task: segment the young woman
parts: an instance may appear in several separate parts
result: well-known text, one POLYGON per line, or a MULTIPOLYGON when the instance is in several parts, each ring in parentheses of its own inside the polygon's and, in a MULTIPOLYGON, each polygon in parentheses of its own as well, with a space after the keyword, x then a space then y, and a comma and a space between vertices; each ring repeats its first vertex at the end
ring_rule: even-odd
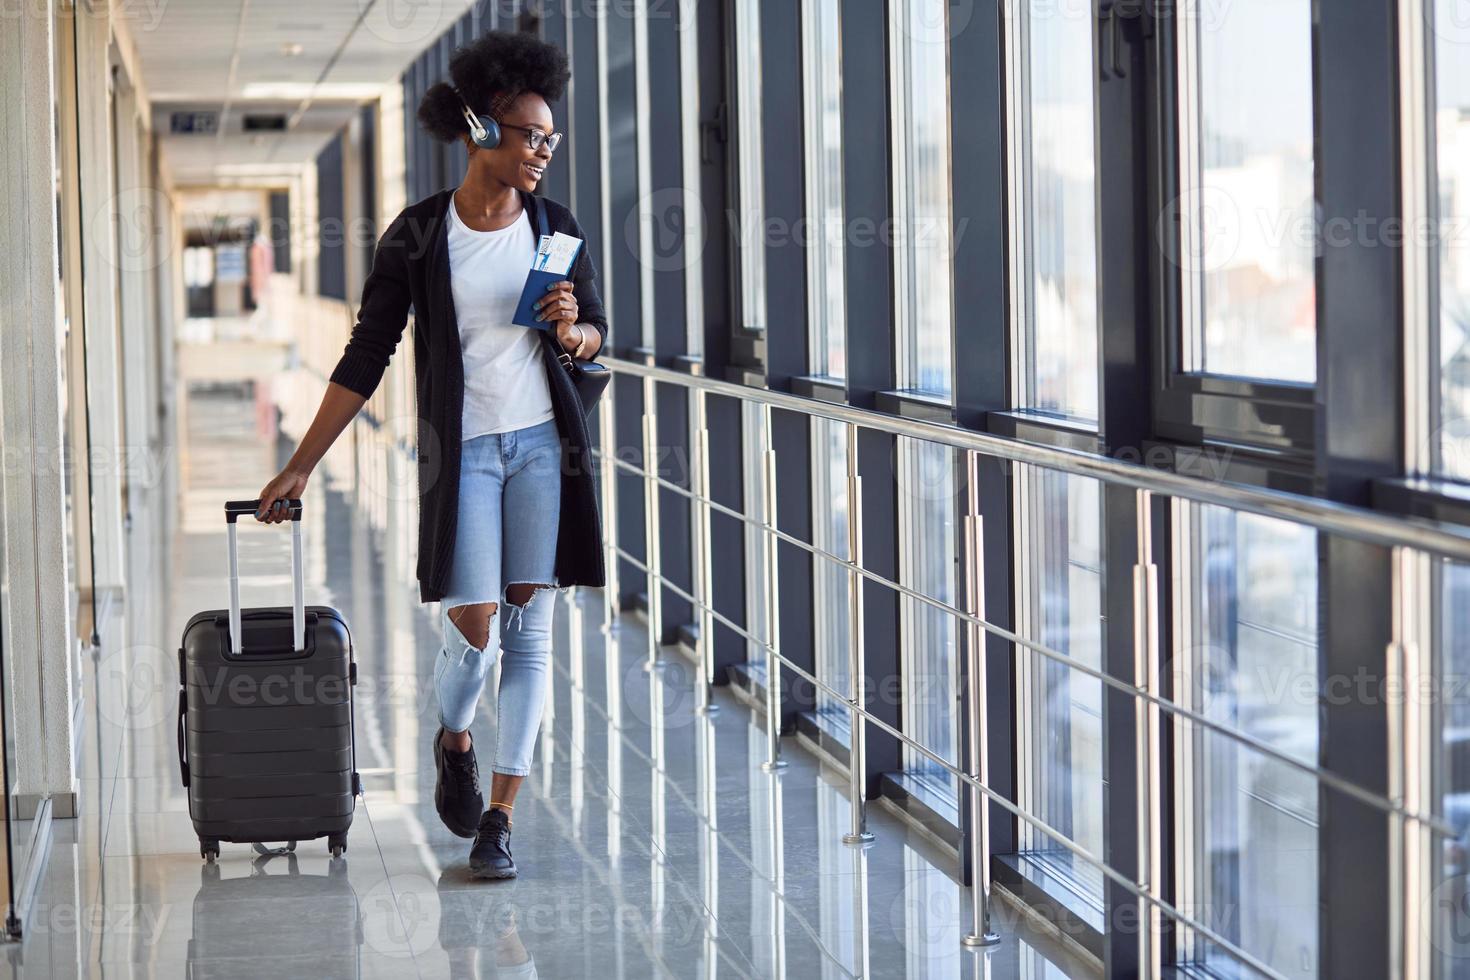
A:
POLYGON ((469 860, 472 873, 498 879, 517 875, 509 849, 512 803, 529 768, 547 690, 556 587, 604 585, 600 530, 582 405, 557 351, 590 360, 603 348, 608 327, 587 247, 581 249, 568 281, 555 283, 537 303, 544 331, 511 324, 536 249, 535 206, 544 207, 550 230, 586 239, 571 211, 553 200, 532 197, 559 142, 549 105, 562 97, 570 76, 565 53, 528 35, 492 31, 458 50, 450 61, 450 79, 427 90, 417 113, 421 125, 438 140, 464 142, 469 162, 463 182, 404 209, 383 235, 364 286, 357 320, 312 424, 285 469, 261 490, 260 522, 287 520, 285 499, 302 495, 313 468, 376 389, 413 309, 420 506, 418 577, 422 602, 439 601, 442 638, 434 672, 440 722, 432 747, 437 773, 435 808, 450 831, 474 841, 469 860), (489 666, 501 659, 493 772, 487 808, 469 731, 489 666))

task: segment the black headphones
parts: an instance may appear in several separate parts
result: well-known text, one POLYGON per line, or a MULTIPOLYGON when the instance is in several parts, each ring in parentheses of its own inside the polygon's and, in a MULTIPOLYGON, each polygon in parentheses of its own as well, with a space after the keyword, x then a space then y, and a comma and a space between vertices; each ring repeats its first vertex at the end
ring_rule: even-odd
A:
POLYGON ((471 140, 476 146, 486 149, 493 149, 499 146, 501 141, 501 131, 497 120, 491 116, 475 114, 457 88, 451 87, 461 102, 462 114, 468 124, 471 140))

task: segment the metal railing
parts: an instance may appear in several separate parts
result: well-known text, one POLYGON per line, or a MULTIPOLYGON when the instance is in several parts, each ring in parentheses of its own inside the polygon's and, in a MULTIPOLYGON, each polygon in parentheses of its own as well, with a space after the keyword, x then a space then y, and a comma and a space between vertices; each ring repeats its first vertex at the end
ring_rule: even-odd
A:
MULTIPOLYGON (((713 627, 716 621, 765 652, 766 770, 780 769, 779 704, 782 667, 846 706, 850 722, 849 792, 852 824, 842 839, 849 844, 869 841, 862 753, 865 725, 872 724, 952 775, 966 788, 974 821, 968 842, 976 889, 965 945, 986 946, 999 941, 991 925, 989 800, 1077 857, 1143 903, 1148 912, 1144 928, 1139 929, 1140 963, 1155 974, 1160 967, 1159 916, 1167 916, 1243 964, 1270 978, 1284 974, 1162 897, 1161 736, 1164 715, 1211 732, 1311 777, 1321 785, 1381 812, 1407 837, 1411 828, 1446 835, 1455 830, 1432 813, 1369 789, 1160 695, 1159 587, 1150 538, 1152 497, 1161 495, 1278 519, 1376 545, 1470 563, 1470 531, 1278 491, 1200 479, 1077 451, 1013 441, 1003 437, 709 378, 605 356, 600 363, 643 381, 643 463, 641 467, 600 450, 608 586, 604 591, 608 622, 618 613, 618 559, 646 575, 650 624, 661 622, 659 593, 665 588, 691 604, 698 616, 699 709, 715 710, 710 691, 714 676, 713 627), (1083 846, 989 786, 984 717, 970 719, 962 768, 866 709, 862 581, 866 579, 952 616, 966 627, 967 698, 972 711, 985 711, 986 633, 1076 671, 1134 699, 1138 778, 1139 880, 1132 880, 1083 846), (1030 465, 1134 489, 1138 511, 1138 560, 1133 567, 1135 676, 1126 681, 987 620, 984 605, 984 536, 977 477, 980 456, 1030 465), (966 453, 968 485, 964 523, 966 590, 963 610, 863 567, 858 432, 863 428, 952 447, 966 453), (775 528, 776 464, 774 448, 762 453, 763 521, 711 499, 707 401, 711 394, 759 405, 768 448, 772 407, 846 424, 848 559, 775 528), (782 541, 847 571, 851 640, 848 666, 854 687, 841 692, 780 653, 776 548, 782 541), (710 519, 715 511, 762 531, 767 612, 765 636, 757 636, 713 608, 710 519), (689 490, 656 473, 657 428, 650 407, 659 382, 690 390, 692 459, 689 490), (662 488, 695 504, 693 593, 664 577, 659 560, 658 494, 662 488), (617 469, 637 475, 644 484, 646 562, 619 545, 616 534, 617 469)), ((601 446, 615 446, 614 398, 611 392, 599 403, 601 446)), ((1402 749, 1390 755, 1389 786, 1403 786, 1407 767, 1402 749)), ((1394 714, 1390 727, 1405 732, 1421 730, 1423 719, 1394 714)), ((659 654, 656 629, 649 629, 648 667, 656 666, 659 654)), ((1389 663, 1403 667, 1408 645, 1395 642, 1389 663)), ((1406 893, 1396 890, 1393 914, 1403 921, 1406 893)), ((1423 882, 1428 868, 1405 869, 1406 880, 1423 882)))

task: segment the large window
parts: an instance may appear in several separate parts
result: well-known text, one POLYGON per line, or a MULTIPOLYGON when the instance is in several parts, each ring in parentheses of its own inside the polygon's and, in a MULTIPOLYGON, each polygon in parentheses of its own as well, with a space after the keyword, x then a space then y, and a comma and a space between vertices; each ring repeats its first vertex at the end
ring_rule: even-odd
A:
POLYGON ((1432 853, 1438 861, 1429 908, 1436 918, 1428 924, 1441 957, 1438 976, 1458 979, 1470 975, 1470 877, 1470 698, 1461 693, 1470 681, 1470 564, 1440 563, 1441 616, 1437 690, 1445 694, 1439 717, 1439 756, 1436 766, 1436 813, 1455 830, 1448 839, 1436 837, 1432 853))
POLYGON ((1440 597, 1439 650, 1434 690, 1443 694, 1442 703, 1429 705, 1437 712, 1439 751, 1432 769, 1435 781, 1435 813, 1455 831, 1447 838, 1435 835, 1431 859, 1437 861, 1428 908, 1433 917, 1427 924, 1440 959, 1435 976, 1458 979, 1470 976, 1470 699, 1464 692, 1470 682, 1470 564, 1438 563, 1438 588, 1440 597))
POLYGON ((641 345, 646 348, 654 348, 657 317, 654 275, 658 257, 655 240, 655 226, 659 216, 654 213, 652 158, 657 138, 662 128, 657 129, 652 125, 647 0, 636 0, 631 16, 634 69, 634 113, 636 125, 636 173, 635 180, 638 235, 641 345))
POLYGON ((1312 20, 1310 0, 1240 0, 1227 6, 1202 5, 1179 18, 1180 258, 1183 315, 1179 366, 1182 371, 1309 383, 1316 378, 1315 328, 1312 20))
POLYGON ((952 256, 951 239, 950 128, 948 90, 948 0, 893 0, 888 4, 891 65, 890 117, 893 122, 892 160, 894 213, 892 236, 895 275, 896 353, 899 386, 949 398, 952 392, 951 281, 952 256))
POLYGON ((1091 0, 1028 0, 1007 6, 1006 33, 1010 114, 1009 145, 1012 335, 1015 352, 1012 384, 1016 406, 1090 421, 1098 418, 1097 263, 1096 177, 1093 96, 1093 17, 1091 0))
MULTIPOLYGON (((954 449, 901 436, 896 441, 900 530, 900 581, 911 589, 948 604, 955 605, 956 519, 954 449)), ((905 595, 900 599, 901 613, 904 730, 917 741, 952 764, 959 765, 956 701, 958 689, 956 619, 949 613, 905 595)), ((909 748, 905 767, 923 783, 941 792, 948 799, 956 799, 957 783, 952 773, 909 748)))
POLYGON ((842 172, 843 166, 840 16, 839 0, 803 0, 803 83, 805 131, 806 209, 809 225, 807 256, 811 374, 846 378, 846 290, 844 270, 845 239, 842 172))
MULTIPOLYGON (((1100 486, 1096 481, 1022 465, 1016 469, 1017 551, 1024 557, 1017 570, 1017 621, 1021 635, 1090 668, 1101 669, 1102 633, 1101 508, 1100 486)), ((1018 800, 1027 810, 1093 853, 1103 854, 1101 682, 1053 658, 1017 647, 1018 800)), ((1051 838, 1022 823, 1020 851, 1032 868, 1075 893, 1094 909, 1101 910, 1103 878, 1094 866, 1078 860, 1051 838)))
POLYGON ((737 217, 741 326, 747 330, 764 331, 766 320, 766 283, 764 223, 764 178, 760 17, 760 0, 734 0, 734 37, 737 115, 736 139, 738 150, 737 170, 739 205, 737 217))
POLYGON ((1470 230, 1470 162, 1470 58, 1466 57, 1465 41, 1470 40, 1470 9, 1454 0, 1425 0, 1435 4, 1436 25, 1434 125, 1437 141, 1437 188, 1433 190, 1442 234, 1438 236, 1437 263, 1439 302, 1441 421, 1439 448, 1441 456, 1440 470, 1448 476, 1470 480, 1470 230))
POLYGON ((685 326, 686 353, 693 357, 703 357, 705 319, 704 312, 705 292, 701 259, 706 235, 706 217, 699 193, 700 185, 702 146, 699 33, 698 29, 699 9, 698 4, 680 4, 679 58, 682 149, 683 201, 678 214, 684 238, 685 326))
MULTIPOLYGON (((1179 703, 1312 766, 1318 760, 1317 535, 1310 528, 1206 505, 1174 503, 1176 559, 1180 583, 1175 608, 1179 703)), ((1218 732, 1181 720, 1175 726, 1178 831, 1177 880, 1182 903, 1195 910, 1195 918, 1288 977, 1316 977, 1318 964, 1318 784, 1311 775, 1218 732)), ((1180 963, 1229 969, 1235 960, 1202 936, 1182 930, 1179 949, 1180 963)))

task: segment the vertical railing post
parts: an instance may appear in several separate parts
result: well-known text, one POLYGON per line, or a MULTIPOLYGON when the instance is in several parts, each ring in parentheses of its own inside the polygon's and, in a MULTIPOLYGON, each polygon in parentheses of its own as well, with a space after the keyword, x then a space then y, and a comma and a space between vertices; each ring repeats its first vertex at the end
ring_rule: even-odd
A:
POLYGON ((694 592, 697 603, 698 648, 696 652, 699 675, 696 685, 696 710, 700 713, 712 714, 719 710, 713 700, 714 666, 714 638, 711 534, 710 463, 707 416, 707 393, 702 389, 695 389, 694 396, 693 444, 695 456, 693 474, 695 499, 694 542, 694 592))
POLYGON ((602 463, 599 474, 602 492, 602 526, 606 583, 603 590, 604 612, 603 630, 610 630, 615 628, 620 609, 617 490, 617 465, 618 451, 614 419, 614 405, 617 386, 615 382, 599 402, 598 409, 602 463))
POLYGON ((662 619, 659 508, 659 494, 657 452, 657 423, 653 409, 654 383, 651 378, 645 378, 643 426, 645 491, 645 554, 647 573, 647 587, 648 649, 644 670, 652 670, 658 665, 662 619))
POLYGON ((718 756, 715 723, 712 718, 696 718, 697 788, 696 810, 700 820, 699 866, 701 875, 702 899, 709 914, 701 917, 703 929, 704 976, 709 980, 716 980, 719 960, 719 903, 720 885, 719 864, 721 839, 719 831, 717 773, 718 756))
MULTIPOLYGON (((973 898, 971 929, 961 940, 967 946, 994 946, 1001 938, 991 929, 990 803, 984 792, 972 783, 968 788, 971 816, 969 840, 973 898)), ((989 787, 987 720, 987 633, 977 622, 967 622, 967 632, 968 774, 984 786, 989 787)), ((967 610, 976 620, 985 621, 985 574, 983 520, 980 507, 977 453, 967 452, 967 511, 965 521, 965 544, 967 610)))
POLYGON ((1152 509, 1153 494, 1146 489, 1136 490, 1137 559, 1134 568, 1134 685, 1142 696, 1135 696, 1135 728, 1137 763, 1138 865, 1140 887, 1144 897, 1139 942, 1139 966, 1145 976, 1160 976, 1162 968, 1161 919, 1159 906, 1147 898, 1162 899, 1162 851, 1160 817, 1161 813, 1160 718, 1158 703, 1147 698, 1158 696, 1160 666, 1157 567, 1153 560, 1152 509))
MULTIPOLYGON (((1401 547, 1393 549, 1393 640, 1387 647, 1386 677, 1407 696, 1384 699, 1388 726, 1388 794, 1410 813, 1432 813, 1437 758, 1434 747, 1435 705, 1427 702, 1425 693, 1445 691, 1429 652, 1434 649, 1433 597, 1437 592, 1433 557, 1401 547)), ((1446 922, 1431 919, 1442 910, 1434 871, 1435 833, 1424 823, 1396 813, 1390 816, 1390 880, 1398 882, 1389 903, 1392 978, 1428 977, 1434 973, 1433 951, 1458 947, 1453 937, 1445 935, 1446 922)), ((1457 905, 1450 915, 1463 922, 1463 910, 1457 905)))
POLYGON ((859 847, 849 850, 853 860, 853 898, 854 960, 852 977, 865 980, 873 975, 871 967, 870 900, 868 857, 867 850, 859 847))
POLYGON ((845 844, 861 844, 874 840, 874 836, 866 827, 865 727, 863 713, 866 703, 863 598, 862 578, 858 571, 862 566, 863 543, 861 482, 858 470, 858 425, 850 423, 846 426, 847 498, 847 525, 849 561, 848 581, 849 621, 850 632, 848 665, 850 674, 849 721, 850 732, 849 755, 849 789, 851 813, 851 829, 841 838, 845 844))
POLYGON ((780 601, 778 563, 778 544, 776 534, 776 455, 771 443, 771 405, 763 403, 761 407, 761 422, 765 447, 763 476, 764 480, 765 562, 767 607, 766 612, 766 726, 768 757, 761 767, 768 772, 783 769, 788 765, 781 757, 780 732, 781 688, 779 650, 779 621, 780 601))

